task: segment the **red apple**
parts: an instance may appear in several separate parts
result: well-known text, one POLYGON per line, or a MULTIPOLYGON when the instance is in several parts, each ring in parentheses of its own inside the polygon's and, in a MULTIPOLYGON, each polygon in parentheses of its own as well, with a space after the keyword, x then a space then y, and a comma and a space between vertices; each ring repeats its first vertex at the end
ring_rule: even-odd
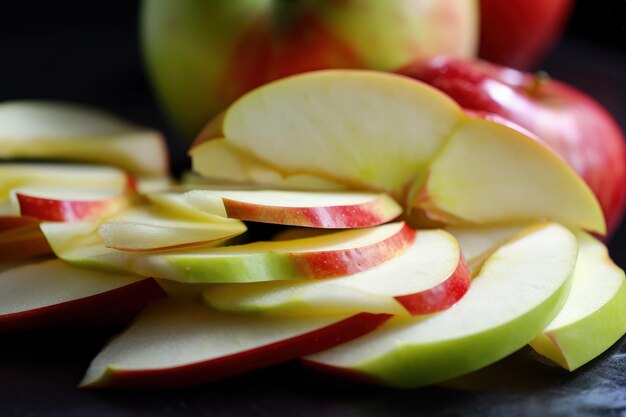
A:
POLYGON ((556 42, 563 28, 573 4, 573 0, 480 0, 480 57, 496 63, 522 69, 532 69, 556 42))
POLYGON ((319 0, 315 1, 303 0, 216 0, 209 2, 190 0, 149 0, 142 3, 142 34, 145 53, 153 81, 165 105, 188 138, 193 138, 208 120, 245 92, 272 80, 299 73, 328 68, 360 68, 380 70, 391 70, 416 58, 436 54, 448 54, 458 56, 473 56, 477 48, 478 22, 478 9, 476 1, 460 0, 319 0))
MULTIPOLYGON (((0 231, 0 262, 14 261, 52 253, 52 250, 39 227, 39 222, 37 222, 16 227, 6 230, 0 231)), ((25 218, 29 222, 33 220, 30 218, 25 218)), ((11 219, 6 216, 5 219, 11 219)))
POLYGON ((435 57, 425 61, 418 61, 399 70, 403 74, 426 82, 436 87, 449 95, 465 108, 494 113, 515 123, 535 134, 566 160, 587 183, 597 196, 606 217, 609 232, 615 230, 621 220, 626 202, 626 152, 625 139, 618 125, 608 112, 595 100, 579 90, 558 81, 479 61, 444 57, 435 57))

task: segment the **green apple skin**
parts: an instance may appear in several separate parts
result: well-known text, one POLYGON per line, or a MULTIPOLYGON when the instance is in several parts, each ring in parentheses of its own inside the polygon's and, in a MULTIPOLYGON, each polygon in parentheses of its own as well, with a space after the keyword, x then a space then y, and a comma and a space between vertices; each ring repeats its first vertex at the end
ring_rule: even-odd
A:
POLYGON ((478 10, 475 0, 357 0, 347 1, 325 0, 216 0, 209 2, 189 0, 145 0, 142 5, 142 39, 145 56, 152 80, 165 106, 188 139, 194 137, 206 122, 242 94, 264 83, 293 74, 328 68, 359 68, 381 70, 392 70, 420 57, 436 54, 459 56, 474 56, 477 48, 478 10))
POLYGON ((579 231, 577 235, 580 243, 579 257, 570 295, 563 309, 555 319, 543 332, 530 342, 531 347, 541 354, 568 370, 572 371, 587 363, 610 347, 626 332, 626 281, 624 277, 624 271, 612 262, 604 245, 589 235, 579 231))

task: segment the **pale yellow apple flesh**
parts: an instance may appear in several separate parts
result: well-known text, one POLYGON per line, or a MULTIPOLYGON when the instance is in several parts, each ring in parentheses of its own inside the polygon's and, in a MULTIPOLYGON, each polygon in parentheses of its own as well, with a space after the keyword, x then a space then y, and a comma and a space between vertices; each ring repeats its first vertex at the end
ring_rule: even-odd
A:
POLYGON ((515 351, 531 340, 557 315, 567 297, 570 277, 574 269, 578 250, 576 238, 570 231, 556 224, 541 224, 518 239, 502 246, 491 255, 473 282, 467 294, 457 303, 447 310, 420 320, 397 317, 392 319, 373 332, 352 341, 306 358, 306 363, 319 369, 398 387, 416 387, 448 379, 483 367, 515 351))
POLYGON ((37 101, 14 101, 0 104, 0 158, 27 158, 64 160, 103 163, 118 166, 134 174, 154 176, 167 174, 169 170, 167 148, 163 137, 159 132, 134 125, 108 113, 89 107, 61 102, 37 101))
POLYGON ((168 208, 174 208, 179 212, 191 210, 226 218, 268 223, 323 228, 337 228, 370 227, 391 221, 402 213, 402 208, 386 194, 359 192, 314 192, 266 190, 197 189, 181 193, 170 192, 155 194, 148 197, 154 202, 168 208))
POLYGON ((204 244, 222 241, 244 233, 248 228, 240 221, 216 216, 216 219, 194 219, 175 215, 157 207, 149 206, 139 206, 124 211, 102 223, 98 230, 106 246, 114 249, 130 251, 150 251, 204 244))
POLYGON ((573 370, 585 364, 600 354, 626 333, 626 283, 624 277, 624 271, 612 262, 604 245, 586 233, 581 232, 577 234, 580 249, 569 297, 560 312, 541 334, 531 341, 530 345, 539 353, 555 362, 566 369, 573 370))
POLYGON ((459 246, 453 236, 441 230, 419 231, 412 245, 405 253, 374 268, 347 276, 327 280, 287 282, 283 281, 245 284, 225 284, 212 286, 203 293, 204 303, 220 312, 253 313, 264 315, 299 315, 330 314, 353 312, 385 313, 402 315, 432 313, 449 307, 464 295, 469 285, 471 278, 462 258, 459 246))

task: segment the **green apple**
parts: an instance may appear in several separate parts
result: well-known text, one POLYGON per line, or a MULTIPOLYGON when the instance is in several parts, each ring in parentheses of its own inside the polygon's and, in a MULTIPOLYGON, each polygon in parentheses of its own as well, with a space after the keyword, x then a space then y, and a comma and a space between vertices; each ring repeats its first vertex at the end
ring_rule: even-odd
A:
POLYGON ((580 248, 570 294, 563 308, 551 323, 530 344, 537 352, 569 370, 573 370, 585 364, 604 351, 626 333, 626 285, 624 277, 624 271, 611 261, 604 245, 586 233, 581 232, 577 234, 580 248))
POLYGON ((361 192, 309 192, 266 190, 197 189, 181 193, 171 192, 158 193, 148 196, 153 202, 168 207, 176 206, 181 211, 190 208, 194 210, 228 218, 267 223, 322 228, 351 228, 376 226, 393 220, 402 213, 402 208, 386 194, 361 192))
MULTIPOLYGON (((603 215, 594 194, 566 163, 537 141, 515 130, 497 123, 465 115, 447 96, 421 83, 397 75, 355 70, 329 70, 295 76, 274 82, 246 94, 226 110, 222 123, 222 133, 231 145, 283 172, 314 175, 360 189, 383 190, 413 209, 419 209, 429 218, 448 224, 500 224, 548 219, 602 233, 606 230, 603 215)), ((192 151, 192 158, 202 158, 201 151, 192 151)), ((208 142, 198 142, 196 148, 208 142)))
POLYGON ((166 175, 169 170, 169 161, 165 140, 159 132, 131 124, 113 115, 90 107, 62 102, 40 101, 13 101, 0 104, 0 158, 21 158, 63 160, 101 163, 117 166, 135 175, 154 176, 166 175))
POLYGON ((502 246, 491 255, 472 284, 467 294, 451 308, 423 319, 398 317, 392 319, 371 333, 331 349, 305 358, 305 363, 319 369, 383 384, 401 387, 416 387, 445 380, 483 367, 515 351, 533 339, 558 313, 568 295, 570 277, 574 269, 578 248, 576 238, 569 230, 556 224, 539 224, 516 239, 502 246))
POLYGON ((212 286, 203 293, 204 302, 214 309, 225 312, 254 313, 265 315, 299 315, 332 314, 350 312, 386 313, 401 315, 430 314, 450 307, 465 294, 470 284, 471 278, 457 242, 449 233, 441 230, 423 230, 417 232, 415 240, 410 248, 403 254, 376 267, 344 277, 312 281, 286 281, 251 283, 244 286, 240 284, 225 284, 212 286))
POLYGON ((264 318, 217 314, 202 306, 187 300, 170 299, 152 303, 126 331, 111 341, 93 360, 81 383, 81 387, 166 388, 185 386, 219 379, 297 358, 345 342, 370 331, 388 319, 389 315, 356 314, 315 316, 294 318, 264 318))
POLYGON ((273 80, 294 74, 328 68, 359 68, 391 71, 421 57, 437 54, 460 56, 474 56, 477 47, 478 5, 475 0, 352 0, 348 2, 331 0, 215 0, 207 3, 190 0, 144 0, 142 7, 142 37, 144 52, 153 82, 163 102, 187 137, 192 139, 207 121, 245 92, 273 80))

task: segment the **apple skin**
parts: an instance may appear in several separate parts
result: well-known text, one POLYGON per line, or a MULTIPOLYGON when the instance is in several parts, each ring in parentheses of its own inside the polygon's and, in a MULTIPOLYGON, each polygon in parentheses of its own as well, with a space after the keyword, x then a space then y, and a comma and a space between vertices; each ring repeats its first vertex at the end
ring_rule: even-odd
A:
POLYGON ((480 43, 479 56, 489 61, 503 65, 526 70, 532 69, 544 56, 556 42, 567 20, 573 5, 573 0, 480 0, 480 43))
POLYGON ((299 0, 216 0, 208 3, 189 0, 144 0, 142 7, 142 38, 145 56, 152 80, 165 106, 188 139, 193 138, 208 120, 245 92, 273 80, 298 73, 330 68, 357 68, 381 70, 391 70, 419 57, 440 54, 460 56, 474 56, 478 41, 478 3, 473 0, 441 0, 437 1, 411 0, 321 0, 317 1, 299 0))
POLYGON ((70 221, 98 219, 115 212, 127 204, 127 198, 123 195, 112 196, 108 198, 90 200, 60 199, 47 198, 25 194, 19 192, 15 194, 19 203, 20 211, 23 216, 28 216, 47 221, 70 221))
POLYGON ((468 60, 449 57, 435 57, 424 61, 417 61, 399 70, 400 73, 428 83, 449 95, 463 107, 472 110, 494 113, 532 132, 564 159, 585 180, 600 202, 607 221, 609 234, 617 228, 622 218, 626 203, 626 142, 619 127, 608 111, 592 98, 577 89, 552 79, 545 79, 526 73, 476 60, 468 60))

